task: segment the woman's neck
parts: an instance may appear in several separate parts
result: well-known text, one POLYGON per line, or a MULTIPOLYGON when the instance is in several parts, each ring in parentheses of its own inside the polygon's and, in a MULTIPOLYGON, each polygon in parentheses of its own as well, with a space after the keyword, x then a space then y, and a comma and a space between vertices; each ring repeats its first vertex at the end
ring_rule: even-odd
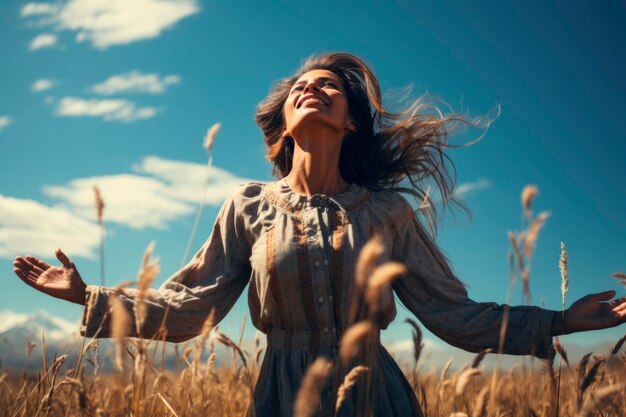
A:
POLYGON ((333 141, 319 141, 313 146, 300 146, 297 140, 294 147, 294 154, 292 162, 292 168, 290 172, 284 179, 292 190, 297 193, 307 195, 322 194, 327 195, 331 195, 339 193, 345 190, 349 185, 341 176, 339 170, 339 159, 340 147, 333 141))

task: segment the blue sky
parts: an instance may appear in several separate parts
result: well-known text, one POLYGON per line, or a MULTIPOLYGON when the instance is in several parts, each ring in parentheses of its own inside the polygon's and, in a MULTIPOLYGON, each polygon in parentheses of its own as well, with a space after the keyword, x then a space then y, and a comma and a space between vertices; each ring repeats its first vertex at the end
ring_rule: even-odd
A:
MULTIPOLYGON (((530 276, 534 302, 556 310, 561 304, 558 259, 562 240, 569 251, 570 301, 591 292, 609 289, 625 292, 609 275, 626 269, 626 237, 624 159, 626 154, 625 55, 621 52, 626 34, 626 7, 623 2, 548 4, 539 2, 491 2, 483 4, 460 2, 307 2, 113 1, 72 0, 52 3, 4 2, 0 6, 0 53, 3 58, 0 75, 0 275, 5 281, 0 297, 0 309, 23 313, 40 307, 69 320, 78 321, 82 308, 35 292, 12 275, 12 257, 31 253, 52 262, 55 247, 61 246, 73 258, 87 283, 99 283, 98 238, 92 203, 91 184, 99 184, 105 197, 107 285, 135 278, 144 249, 154 239, 163 270, 158 285, 179 268, 202 190, 206 157, 201 145, 205 132, 215 121, 222 124, 214 148, 208 200, 193 246, 196 250, 207 237, 221 201, 233 186, 248 179, 271 181, 270 165, 264 160, 263 138, 253 119, 255 108, 276 80, 292 73, 310 53, 341 50, 358 54, 372 64, 384 90, 393 92, 412 84, 412 98, 428 92, 447 101, 454 109, 478 117, 501 105, 501 114, 481 142, 468 148, 451 151, 460 183, 470 189, 464 196, 473 214, 472 222, 447 216, 437 239, 475 300, 505 302, 508 284, 507 231, 520 228, 520 192, 526 184, 536 184, 541 194, 533 204, 537 211, 548 210, 552 213, 539 238, 530 276)), ((618 339, 626 329, 621 328, 567 337, 571 343, 618 339)), ((383 336, 386 341, 407 339, 410 328, 402 321, 409 314, 402 306, 396 321, 383 336)), ((236 332, 247 305, 243 296, 222 324, 236 332)), ((519 286, 513 295, 513 304, 521 301, 519 286)))

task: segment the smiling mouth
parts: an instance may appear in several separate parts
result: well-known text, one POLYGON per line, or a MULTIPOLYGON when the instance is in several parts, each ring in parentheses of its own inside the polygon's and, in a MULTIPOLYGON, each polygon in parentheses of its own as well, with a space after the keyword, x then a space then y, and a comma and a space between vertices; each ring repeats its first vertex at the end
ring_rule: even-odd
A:
POLYGON ((297 108, 298 108, 302 107, 305 103, 310 102, 318 103, 323 105, 326 106, 326 103, 321 99, 315 96, 309 96, 305 98, 298 103, 297 108))

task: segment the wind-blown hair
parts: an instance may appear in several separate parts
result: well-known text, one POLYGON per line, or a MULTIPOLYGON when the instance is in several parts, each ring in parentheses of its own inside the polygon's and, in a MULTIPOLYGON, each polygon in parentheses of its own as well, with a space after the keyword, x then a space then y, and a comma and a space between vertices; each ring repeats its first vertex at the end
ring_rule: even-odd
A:
POLYGON ((356 132, 349 133, 343 140, 339 161, 339 170, 343 180, 374 190, 386 189, 413 195, 419 206, 418 210, 427 220, 433 239, 437 232, 438 213, 430 192, 430 181, 441 197, 442 214, 447 206, 456 205, 469 215, 469 211, 462 201, 455 196, 456 172, 453 163, 444 150, 452 145, 447 142, 448 134, 460 123, 477 127, 488 127, 492 120, 470 120, 463 114, 444 115, 437 106, 429 102, 429 96, 425 95, 416 100, 404 110, 398 113, 389 112, 383 107, 379 83, 373 72, 363 60, 353 54, 336 52, 310 56, 293 75, 280 80, 274 85, 266 99, 258 105, 255 118, 264 135, 267 151, 267 158, 273 165, 273 174, 281 179, 291 171, 294 148, 293 138, 282 136, 285 125, 283 107, 292 86, 306 72, 322 69, 332 72, 342 81, 347 96, 349 115, 356 127, 356 132))

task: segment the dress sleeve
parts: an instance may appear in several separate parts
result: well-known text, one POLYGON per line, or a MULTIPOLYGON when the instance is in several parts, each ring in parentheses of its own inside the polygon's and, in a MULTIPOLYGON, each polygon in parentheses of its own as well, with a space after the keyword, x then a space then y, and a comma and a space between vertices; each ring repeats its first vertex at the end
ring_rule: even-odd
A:
MULTIPOLYGON (((169 305, 166 322, 167 336, 166 340, 173 342, 182 342, 198 335, 211 310, 215 309, 215 324, 222 320, 240 296, 249 280, 251 269, 249 259, 250 248, 242 218, 238 215, 241 211, 235 193, 225 201, 214 224, 211 235, 187 265, 171 276, 157 289, 150 289, 145 298, 147 314, 142 333, 143 337, 149 338, 156 334, 162 322, 167 306, 169 305)), ((82 317, 81 335, 89 337, 111 337, 111 315, 107 313, 112 290, 101 286, 89 285, 87 289, 86 307, 82 317)), ((129 314, 133 319, 129 336, 137 337, 133 313, 137 289, 124 289, 120 297, 129 314)))
MULTIPOLYGON (((444 256, 422 227, 408 203, 404 199, 409 211, 402 224, 395 227, 398 239, 393 243, 392 258, 407 265, 408 273, 391 284, 400 301, 433 333, 451 345, 472 352, 487 348, 498 350, 500 329, 506 306, 491 302, 476 302, 469 298, 465 286, 452 272, 444 256)), ((553 356, 554 350, 552 345, 551 328, 552 320, 556 312, 529 306, 510 307, 503 353, 518 355, 530 354, 543 359, 553 356)))

